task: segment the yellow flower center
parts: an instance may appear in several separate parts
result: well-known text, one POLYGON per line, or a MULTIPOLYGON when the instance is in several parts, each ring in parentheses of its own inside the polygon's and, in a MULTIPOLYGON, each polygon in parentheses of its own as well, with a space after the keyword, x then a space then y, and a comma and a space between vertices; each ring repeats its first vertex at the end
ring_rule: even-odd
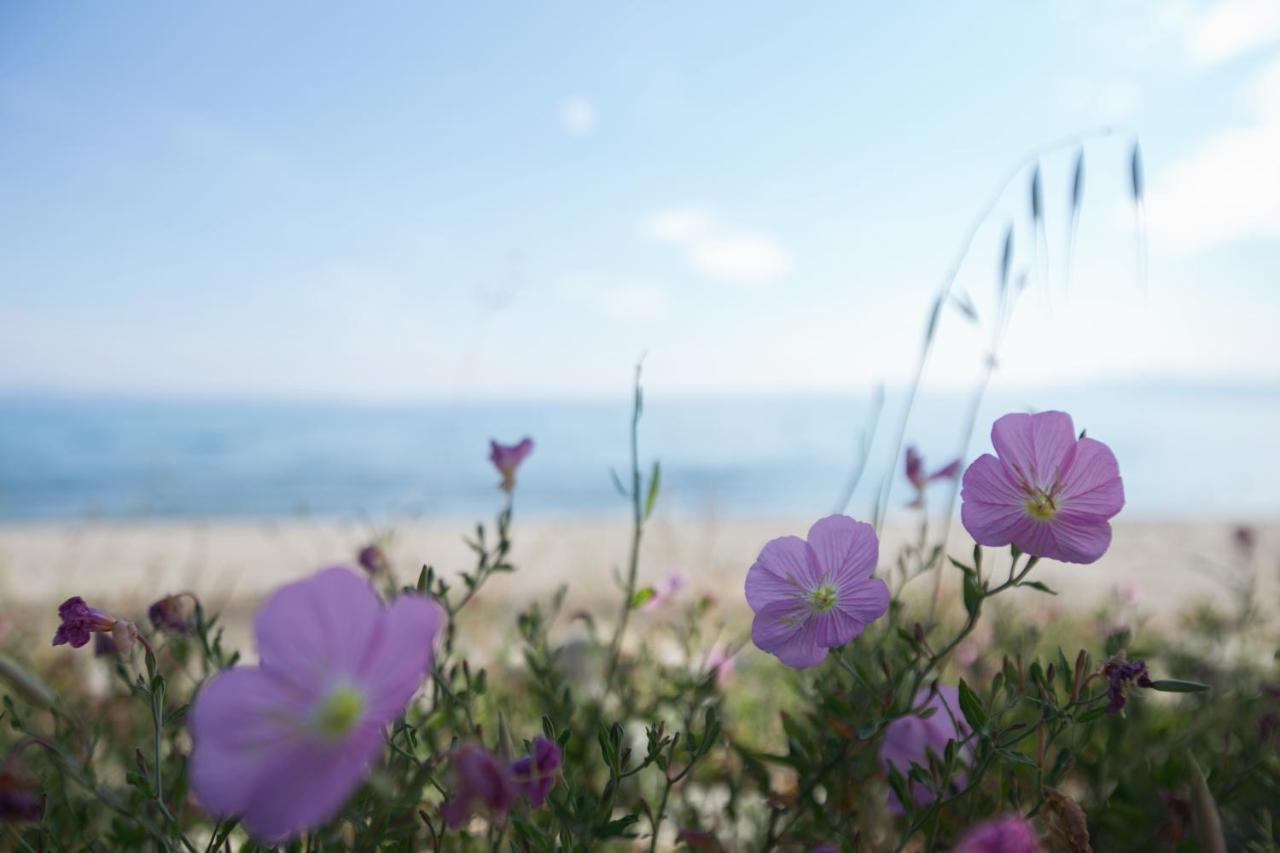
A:
POLYGON ((1054 495, 1041 489, 1035 489, 1025 502, 1028 513, 1034 518, 1044 521, 1051 520, 1058 510, 1054 495))
POLYGON ((810 599, 811 608, 818 613, 829 611, 835 605, 837 597, 837 591, 835 587, 829 584, 825 584, 814 589, 811 594, 810 599))
POLYGON ((328 739, 337 740, 347 735, 359 720, 365 705, 365 696, 353 686, 343 684, 335 687, 316 712, 314 725, 321 735, 328 739))

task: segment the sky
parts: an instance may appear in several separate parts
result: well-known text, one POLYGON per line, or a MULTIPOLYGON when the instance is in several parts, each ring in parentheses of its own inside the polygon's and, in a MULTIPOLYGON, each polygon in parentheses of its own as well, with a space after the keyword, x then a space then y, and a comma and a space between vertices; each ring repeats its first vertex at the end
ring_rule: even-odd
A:
POLYGON ((927 385, 954 388, 974 381, 989 345, 1003 233, 1013 226, 1012 279, 1027 278, 999 354, 999 387, 1155 378, 1208 383, 1280 383, 1280 291, 1280 4, 1274 0, 994 3, 506 3, 34 4, 0 0, 0 393, 180 394, 384 400, 616 396, 642 353, 649 387, 692 394, 860 391, 910 378, 933 297, 987 201, 1007 185, 977 229, 941 318, 927 385), (1068 264, 1069 185, 1080 138, 1086 159, 1084 203, 1068 264), (1141 139, 1145 179, 1142 229, 1128 189, 1132 139, 1141 139), (1028 223, 1030 165, 1042 151, 1043 238, 1028 223))

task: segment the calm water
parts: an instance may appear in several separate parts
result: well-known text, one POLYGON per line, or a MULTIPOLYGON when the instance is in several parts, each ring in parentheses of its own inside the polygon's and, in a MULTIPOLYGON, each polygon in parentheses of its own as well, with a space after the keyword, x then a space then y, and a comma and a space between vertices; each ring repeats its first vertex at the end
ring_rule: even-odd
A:
MULTIPOLYGON (((627 401, 591 403, 431 404, 406 406, 23 398, 0 398, 0 520, 216 516, 485 515, 497 505, 496 477, 486 461, 487 438, 535 437, 538 447, 519 477, 522 512, 586 513, 622 511, 608 469, 626 469, 627 401)), ((1280 387, 1223 388, 1120 385, 992 396, 980 420, 972 452, 987 450, 990 420, 1006 410, 1058 407, 1072 412, 1078 425, 1116 450, 1127 486, 1129 516, 1244 518, 1280 515, 1280 387)), ((842 489, 870 403, 865 398, 672 399, 649 393, 642 428, 642 455, 663 460, 663 505, 675 513, 816 513, 830 511, 842 489)), ((964 399, 959 395, 933 395, 921 400, 908 433, 933 463, 955 452, 964 399)), ((866 477, 851 506, 862 515, 887 462, 890 428, 902 402, 890 396, 866 477)))

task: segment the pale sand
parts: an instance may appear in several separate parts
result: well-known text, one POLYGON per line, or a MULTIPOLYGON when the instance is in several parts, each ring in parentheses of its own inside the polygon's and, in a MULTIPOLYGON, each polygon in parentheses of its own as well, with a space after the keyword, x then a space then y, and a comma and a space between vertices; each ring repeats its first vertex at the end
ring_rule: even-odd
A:
MULTIPOLYGON (((215 605, 247 610, 271 588, 325 565, 353 562, 355 552, 373 533, 365 524, 326 521, 211 521, 91 522, 0 526, 0 613, 43 609, 74 593, 104 604, 137 606, 164 593, 191 590, 215 605)), ((1094 604, 1122 592, 1136 597, 1142 609, 1167 616, 1199 600, 1226 602, 1240 563, 1232 544, 1232 526, 1226 523, 1118 522, 1112 548, 1102 560, 1088 567, 1043 563, 1035 576, 1060 591, 1059 605, 1094 604)), ((533 597, 546 597, 561 583, 569 583, 571 603, 597 607, 616 596, 612 572, 625 566, 630 531, 625 519, 516 518, 513 556, 519 574, 496 576, 481 596, 486 607, 521 607, 533 597)), ((641 578, 653 582, 679 572, 692 592, 712 592, 723 604, 727 618, 735 620, 745 609, 741 591, 744 574, 763 543, 774 536, 805 533, 807 518, 715 518, 672 520, 659 516, 650 525, 641 564, 641 578)), ((470 529, 464 521, 413 521, 398 524, 387 550, 402 582, 412 583, 424 561, 451 575, 473 564, 462 538, 470 529)), ((1256 601, 1265 613, 1273 613, 1280 600, 1280 520, 1254 525, 1258 541, 1256 601)), ((893 526, 885 532, 881 561, 886 566, 907 528, 893 526)), ((967 558, 972 546, 957 523, 952 532, 951 555, 967 558)))

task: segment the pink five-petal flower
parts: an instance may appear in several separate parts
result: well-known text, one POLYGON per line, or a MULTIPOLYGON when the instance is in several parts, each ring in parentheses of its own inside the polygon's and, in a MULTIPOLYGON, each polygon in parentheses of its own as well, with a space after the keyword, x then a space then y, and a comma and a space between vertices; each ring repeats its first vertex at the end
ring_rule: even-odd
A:
POLYGON ((235 667, 212 677, 197 694, 191 716, 192 739, 191 780, 196 797, 209 812, 222 816, 238 815, 253 838, 271 841, 285 838, 333 818, 365 776, 368 766, 382 752, 384 727, 400 715, 430 670, 433 658, 433 644, 446 616, 437 602, 415 594, 403 594, 387 609, 365 580, 347 568, 331 568, 277 590, 256 615, 254 627, 260 665, 235 667))
POLYGON ((1034 414, 1008 414, 995 421, 991 436, 997 455, 985 454, 974 461, 964 473, 962 495, 962 522, 977 543, 987 546, 1015 545, 1029 555, 1073 563, 1092 563, 1106 551, 1111 541, 1110 519, 1124 506, 1124 492, 1115 457, 1106 445, 1091 438, 1077 438, 1069 414, 1051 411, 1034 414))
POLYGON ((1033 826, 1023 818, 1011 815, 990 820, 974 826, 964 835, 953 849, 953 853, 1038 853, 1041 849, 1038 836, 1033 826))
MULTIPOLYGON (((908 775, 912 763, 927 768, 929 751, 942 758, 949 740, 962 741, 970 731, 960 711, 958 688, 948 685, 939 685, 936 692, 931 695, 929 687, 921 689, 913 700, 913 709, 922 710, 932 709, 933 713, 926 718, 912 714, 894 720, 887 726, 879 754, 880 767, 887 773, 890 767, 894 767, 904 776, 908 775)), ((917 805, 926 805, 935 799, 935 793, 922 783, 912 781, 909 787, 917 805)), ((902 805, 896 793, 890 789, 887 802, 889 810, 896 815, 903 815, 902 805)), ((963 784, 965 775, 957 774, 952 783, 963 784)), ((967 758, 968 750, 964 749, 960 754, 967 758)))
POLYGON ((755 615, 752 627, 752 640, 759 648, 778 657, 785 664, 798 668, 815 666, 825 658, 829 648, 845 644, 861 633, 865 626, 885 613, 889 604, 889 590, 883 581, 872 576, 878 557, 878 540, 871 526, 837 514, 817 521, 809 530, 807 541, 791 535, 768 542, 746 575, 745 596, 755 615))
POLYGON ((534 445, 532 439, 526 437, 513 445, 504 445, 495 440, 491 440, 490 460, 502 476, 500 488, 508 493, 512 492, 515 486, 515 474, 518 467, 532 451, 534 445))

